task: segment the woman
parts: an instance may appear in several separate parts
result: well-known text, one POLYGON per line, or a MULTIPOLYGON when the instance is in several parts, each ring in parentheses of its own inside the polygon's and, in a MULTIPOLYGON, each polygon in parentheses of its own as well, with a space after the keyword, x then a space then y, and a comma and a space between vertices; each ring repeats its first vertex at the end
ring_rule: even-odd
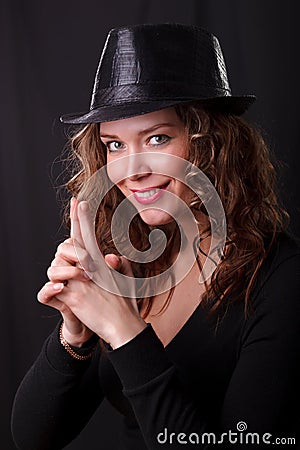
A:
POLYGON ((287 232, 288 214, 279 206, 275 192, 275 174, 268 150, 259 132, 240 116, 254 100, 254 96, 235 96, 231 94, 222 53, 216 38, 202 29, 182 25, 164 24, 127 27, 111 30, 104 48, 96 76, 91 106, 88 113, 64 116, 63 123, 83 124, 70 143, 78 164, 68 186, 73 196, 70 214, 70 238, 60 245, 48 271, 49 280, 38 293, 39 301, 60 311, 62 319, 46 342, 37 360, 25 377, 16 396, 13 411, 13 433, 19 449, 61 449, 77 436, 105 396, 124 415, 119 448, 129 449, 198 447, 205 448, 213 444, 237 448, 250 444, 253 448, 298 438, 299 418, 294 412, 299 399, 299 246, 287 232), (154 230, 165 233, 165 249, 155 257, 142 260, 123 255, 113 237, 144 254, 149 250, 149 233, 154 230), (203 172, 212 187, 205 202, 205 193, 177 174, 184 171, 191 179, 195 171, 203 172), (179 279, 175 270, 163 275, 187 249, 191 249, 195 259, 179 279), (135 213, 127 233, 121 227, 122 213, 114 223, 115 209, 125 201, 127 211, 133 204, 135 213), (114 185, 105 189, 106 195, 95 201, 95 174, 105 172, 114 185), (210 213, 215 190, 222 203, 227 223, 225 240, 222 246, 223 217, 210 213), (185 219, 192 210, 199 238, 193 239, 185 219), (218 237, 217 251, 211 252, 214 235, 218 237), (213 269, 203 272, 206 260, 211 260, 213 269))

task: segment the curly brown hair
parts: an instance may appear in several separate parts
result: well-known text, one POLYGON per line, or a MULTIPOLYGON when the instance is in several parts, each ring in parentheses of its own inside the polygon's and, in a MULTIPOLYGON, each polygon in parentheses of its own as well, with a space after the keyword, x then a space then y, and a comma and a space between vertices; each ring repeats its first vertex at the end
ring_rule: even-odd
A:
MULTIPOLYGON (((259 270, 276 240, 279 233, 287 229, 289 222, 289 215, 279 202, 276 190, 276 173, 275 169, 276 159, 269 151, 260 130, 239 116, 213 111, 198 103, 176 106, 175 110, 185 126, 190 144, 189 160, 207 176, 215 188, 222 202, 227 222, 227 237, 223 255, 201 299, 203 305, 208 305, 211 312, 219 311, 221 305, 226 307, 232 301, 243 300, 246 314, 250 303, 250 296, 255 286, 259 270)), ((66 185, 73 196, 77 196, 91 176, 106 163, 106 150, 100 138, 100 123, 87 125, 71 138, 73 176, 66 185)), ((116 253, 110 230, 111 219, 116 206, 125 198, 118 188, 114 186, 107 194, 99 208, 96 220, 96 234, 101 251, 105 254, 112 252, 116 253)), ((152 228, 146 225, 137 214, 130 225, 130 237, 134 246, 143 251, 149 247, 148 236, 152 228)), ((136 276, 149 277, 165 269, 166 252, 162 258, 157 260, 155 265, 147 264, 142 265, 133 263, 133 270, 136 276)), ((177 245, 178 229, 167 234, 167 250, 177 245)), ((154 297, 140 300, 140 305, 146 306, 144 317, 150 312, 154 297)), ((196 197, 190 208, 204 208, 196 197)), ((174 290, 171 290, 162 310, 167 306, 174 290)))

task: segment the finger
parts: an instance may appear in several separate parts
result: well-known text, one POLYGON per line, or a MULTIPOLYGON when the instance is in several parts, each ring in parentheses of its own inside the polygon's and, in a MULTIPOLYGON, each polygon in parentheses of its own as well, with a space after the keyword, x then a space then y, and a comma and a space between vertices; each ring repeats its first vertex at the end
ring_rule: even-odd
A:
POLYGON ((80 225, 77 212, 78 203, 79 203, 77 199, 73 196, 71 200, 70 216, 71 228, 70 233, 70 237, 74 239, 78 242, 81 247, 84 247, 84 245, 81 232, 80 225))
MULTIPOLYGON (((136 284, 131 265, 129 260, 122 256, 121 257, 114 254, 109 254, 105 256, 105 261, 108 266, 129 278, 126 279, 118 280, 117 281, 115 272, 111 272, 111 275, 117 286, 120 293, 120 295, 124 295, 127 297, 124 293, 130 293, 129 297, 132 299, 135 299, 136 293, 136 284)), ((137 302, 134 300, 135 304, 137 302)))
POLYGON ((72 239, 71 243, 69 243, 65 241, 59 244, 57 248, 57 250, 55 254, 55 259, 59 259, 64 260, 69 263, 74 264, 74 263, 78 262, 78 257, 77 252, 78 254, 79 250, 76 252, 74 248, 74 244, 73 242, 74 240, 72 239))
POLYGON ((113 269, 125 275, 133 277, 133 273, 130 261, 126 258, 122 256, 120 257, 114 254, 106 254, 105 259, 106 263, 113 269))
MULTIPOLYGON (((133 303, 135 309, 137 308, 137 304, 135 299, 136 293, 136 285, 135 280, 130 261, 126 258, 126 257, 122 256, 119 259, 119 267, 118 271, 129 278, 127 278, 127 286, 130 290, 130 294, 129 298, 133 303)), ((121 286, 119 283, 120 290, 122 290, 121 286)))
POLYGON ((91 216, 90 211, 89 205, 87 201, 80 201, 77 209, 79 222, 85 249, 91 257, 95 264, 96 270, 93 274, 93 281, 102 285, 100 286, 110 286, 113 282, 115 285, 115 280, 110 270, 108 270, 108 267, 100 250, 96 239, 93 220, 91 216))
POLYGON ((95 266, 90 256, 84 248, 81 248, 77 242, 74 243, 74 239, 72 239, 70 243, 66 241, 60 244, 57 249, 54 260, 52 261, 51 266, 73 265, 77 263, 88 271, 95 271, 95 266), (61 264, 59 263, 65 261, 61 264))
POLYGON ((45 303, 45 304, 52 300, 57 294, 61 293, 64 288, 64 284, 60 282, 58 283, 57 283, 47 282, 38 293, 37 298, 40 303, 45 303))
POLYGON ((75 266, 65 266, 61 267, 57 266, 50 266, 47 271, 47 275, 50 281, 54 282, 62 282, 68 280, 75 279, 83 281, 86 281, 91 279, 91 277, 87 272, 80 268, 75 266))
POLYGON ((121 262, 120 257, 114 254, 108 254, 106 255, 105 256, 105 261, 111 269, 113 269, 119 271, 119 266, 120 268, 121 262))
POLYGON ((42 288, 37 295, 37 298, 39 302, 45 305, 53 308, 59 311, 62 315, 64 321, 68 321, 74 325, 75 323, 76 325, 80 324, 80 328, 82 325, 77 317, 73 313, 67 304, 56 296, 60 295, 64 298, 62 295, 65 286, 61 283, 56 283, 48 282, 42 288))
POLYGON ((57 257, 54 258, 51 263, 51 266, 57 266, 61 267, 64 266, 68 266, 70 265, 70 261, 68 261, 65 259, 57 256, 57 257))
POLYGON ((99 249, 95 234, 94 224, 91 216, 90 211, 89 205, 87 201, 82 201, 78 203, 77 212, 77 216, 79 221, 82 238, 84 247, 91 256, 93 260, 97 260, 102 257, 103 257, 99 249))
POLYGON ((121 262, 119 271, 125 275, 129 276, 130 277, 134 277, 133 270, 132 272, 132 267, 130 262, 126 257, 122 256, 120 257, 121 261, 121 262))
POLYGON ((39 299, 39 302, 46 306, 48 306, 57 310, 58 311, 62 314, 63 320, 70 320, 70 317, 72 320, 72 315, 74 318, 74 316, 72 312, 68 306, 66 304, 59 300, 54 296, 55 297, 50 297, 52 298, 47 301, 40 301, 39 299))
POLYGON ((78 206, 79 202, 74 196, 71 200, 71 212, 70 216, 71 220, 71 233, 70 235, 73 240, 73 244, 75 252, 78 257, 78 261, 83 269, 92 271, 95 270, 95 266, 91 262, 87 265, 85 261, 81 256, 79 247, 84 248, 84 242, 81 230, 81 226, 78 215, 78 206))

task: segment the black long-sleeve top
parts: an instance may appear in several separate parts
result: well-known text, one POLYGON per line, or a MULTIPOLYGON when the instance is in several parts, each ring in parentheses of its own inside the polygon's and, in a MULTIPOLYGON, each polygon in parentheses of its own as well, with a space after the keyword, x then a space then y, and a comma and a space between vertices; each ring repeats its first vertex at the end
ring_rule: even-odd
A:
MULTIPOLYGON (((39 356, 24 378, 16 395, 12 415, 12 430, 17 447, 22 450, 60 450, 77 436, 105 397, 124 415, 119 449, 133 450, 154 449, 211 448, 214 441, 216 448, 260 448, 271 443, 278 448, 286 448, 288 442, 297 444, 289 447, 294 449, 299 445, 300 327, 300 247, 289 235, 283 234, 262 267, 251 301, 252 310, 246 318, 242 301, 230 304, 218 327, 201 304, 165 349, 150 324, 132 340, 121 347, 110 351, 99 346, 89 361, 77 361, 70 356, 59 342, 58 333, 59 324, 46 341, 39 356)), ((91 343, 77 351, 84 353, 90 351, 91 343)))

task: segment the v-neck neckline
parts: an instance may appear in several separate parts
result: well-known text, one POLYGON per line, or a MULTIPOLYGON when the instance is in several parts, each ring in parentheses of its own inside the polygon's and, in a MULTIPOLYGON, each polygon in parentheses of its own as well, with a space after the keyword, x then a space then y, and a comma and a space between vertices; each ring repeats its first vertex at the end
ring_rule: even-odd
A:
POLYGON ((194 317, 198 312, 201 307, 202 309, 201 303, 201 301, 195 308, 187 319, 177 332, 172 338, 165 346, 164 344, 164 348, 167 349, 173 345, 180 337, 185 330, 190 324, 192 321, 194 317))

